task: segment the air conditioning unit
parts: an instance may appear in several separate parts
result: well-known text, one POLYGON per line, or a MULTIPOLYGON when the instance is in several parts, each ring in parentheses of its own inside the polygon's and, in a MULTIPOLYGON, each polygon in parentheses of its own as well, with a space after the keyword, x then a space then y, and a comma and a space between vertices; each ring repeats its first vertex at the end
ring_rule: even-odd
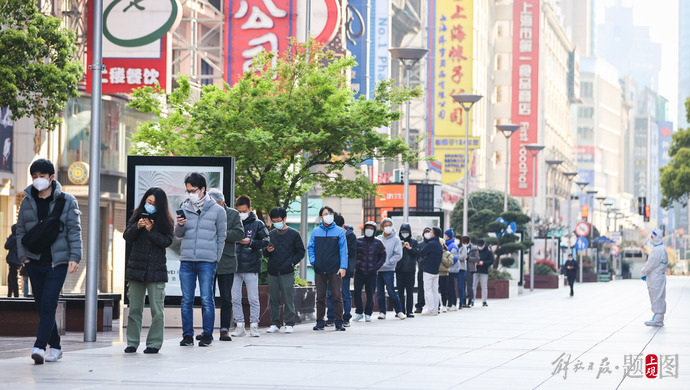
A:
POLYGON ((394 169, 393 172, 393 181, 397 183, 402 183, 404 180, 404 170, 402 169, 394 169))

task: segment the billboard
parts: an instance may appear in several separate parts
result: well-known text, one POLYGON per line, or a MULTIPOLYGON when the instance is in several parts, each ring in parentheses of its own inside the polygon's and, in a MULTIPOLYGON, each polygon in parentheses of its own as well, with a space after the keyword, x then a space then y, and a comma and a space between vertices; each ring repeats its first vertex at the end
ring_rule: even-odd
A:
MULTIPOLYGON (((659 122, 658 151, 658 168, 661 168, 670 162, 670 157, 668 153, 668 150, 671 145, 673 129, 673 123, 666 121, 659 122)), ((657 218, 658 225, 664 225, 667 232, 675 230, 675 221, 673 209, 666 210, 660 206, 657 206, 658 220, 657 218)), ((656 186, 658 193, 658 199, 661 199, 662 195, 660 186, 656 186)))
POLYGON ((370 30, 370 52, 371 59, 369 62, 369 78, 368 97, 373 99, 373 93, 376 83, 386 79, 390 78, 390 67, 389 62, 391 57, 389 52, 390 46, 390 9, 391 5, 389 0, 378 0, 376 1, 370 1, 370 24, 372 27, 370 30))
POLYGON ((368 96, 368 43, 367 43, 370 32, 368 15, 367 0, 350 0, 347 5, 346 32, 347 49, 355 58, 357 65, 352 68, 351 73, 351 87, 355 93, 355 97, 364 96, 368 96))
POLYGON ((225 80, 231 85, 238 81, 244 72, 251 67, 254 57, 264 51, 282 52, 289 47, 289 38, 295 36, 296 20, 296 0, 243 0, 241 1, 225 1, 225 13, 226 17, 224 42, 226 62, 225 80))
POLYGON ((6 107, 2 107, 0 111, 0 145, 2 152, 2 162, 0 166, 0 170, 5 171, 13 172, 13 155, 12 151, 14 123, 13 122, 11 110, 6 107))
POLYGON ((442 173, 442 182, 445 184, 454 182, 464 177, 466 171, 464 150, 464 144, 437 148, 436 139, 443 137, 465 138, 464 109, 452 99, 452 95, 463 93, 471 93, 473 89, 473 34, 474 2, 470 0, 459 0, 451 2, 429 1, 429 36, 428 89, 427 93, 428 109, 427 125, 428 133, 427 153, 437 160, 429 163, 431 169, 442 173))
MULTIPOLYGON (((162 89, 168 92, 171 85, 170 67, 172 52, 170 32, 176 28, 182 18, 182 8, 179 0, 148 2, 144 5, 139 2, 123 2, 119 0, 103 0, 103 28, 102 51, 104 70, 102 74, 102 94, 131 93, 132 89, 145 86, 154 86, 157 82, 162 89)), ((88 22, 87 31, 93 31, 92 2, 87 2, 88 22)), ((86 82, 86 92, 91 93, 92 70, 87 69, 86 82)), ((93 48, 93 34, 88 33, 87 38, 87 50, 90 58, 93 48)))
MULTIPOLYGON (((517 137, 511 137, 510 192, 512 196, 531 196, 534 187, 536 195, 537 183, 532 183, 533 155, 525 149, 524 145, 538 142, 539 60, 539 40, 540 0, 515 0, 513 7, 513 31, 512 122, 521 126, 517 137)), ((538 176, 535 171, 535 181, 538 176)))

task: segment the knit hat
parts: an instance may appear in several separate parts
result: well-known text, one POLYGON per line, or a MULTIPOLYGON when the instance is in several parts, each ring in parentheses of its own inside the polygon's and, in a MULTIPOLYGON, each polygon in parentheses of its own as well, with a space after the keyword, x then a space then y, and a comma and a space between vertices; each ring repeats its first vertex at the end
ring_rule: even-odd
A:
POLYGON ((454 232, 452 228, 448 228, 450 229, 445 230, 444 234, 448 237, 451 238, 455 237, 454 236, 454 232))

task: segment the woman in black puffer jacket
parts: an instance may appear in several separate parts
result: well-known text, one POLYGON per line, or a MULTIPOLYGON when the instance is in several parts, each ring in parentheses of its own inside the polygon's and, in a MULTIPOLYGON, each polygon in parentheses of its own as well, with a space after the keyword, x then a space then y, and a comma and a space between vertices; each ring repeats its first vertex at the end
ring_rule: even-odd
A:
POLYGON ((165 285, 168 280, 166 261, 166 248, 171 245, 173 238, 173 220, 169 210, 167 196, 163 190, 153 186, 143 195, 138 208, 134 210, 123 235, 124 239, 131 245, 131 251, 127 258, 125 278, 128 282, 129 313, 127 327, 127 346, 125 353, 134 353, 139 345, 145 296, 148 291, 152 320, 146 342, 147 347, 143 353, 157 353, 162 345, 164 334, 164 309, 165 285))

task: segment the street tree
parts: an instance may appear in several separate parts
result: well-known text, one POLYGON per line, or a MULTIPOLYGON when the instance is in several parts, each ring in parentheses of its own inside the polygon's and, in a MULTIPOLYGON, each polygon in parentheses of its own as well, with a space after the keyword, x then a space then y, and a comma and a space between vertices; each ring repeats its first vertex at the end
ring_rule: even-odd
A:
POLYGON ((60 19, 39 13, 35 1, 17 0, 0 0, 0 78, 0 107, 9 107, 14 120, 33 116, 36 128, 49 131, 57 127, 66 103, 69 98, 78 96, 77 83, 83 78, 83 67, 76 54, 75 35, 73 31, 60 27, 60 19))
POLYGON ((332 196, 359 198, 376 193, 376 185, 371 182, 359 166, 371 158, 395 158, 401 154, 404 161, 414 161, 416 157, 410 153, 405 140, 380 134, 378 129, 400 119, 399 104, 421 95, 421 89, 394 88, 392 80, 378 83, 373 99, 356 99, 347 81, 347 72, 356 62, 351 56, 337 58, 311 39, 308 43, 292 43, 291 48, 279 55, 264 52, 254 59, 252 67, 233 85, 206 85, 198 99, 193 98, 188 78, 180 77, 179 87, 167 97, 155 87, 145 87, 134 91, 131 106, 143 112, 154 114, 155 120, 141 124, 133 137, 132 153, 141 155, 210 156, 232 156, 236 158, 236 194, 250 195, 259 212, 278 206, 285 207, 306 191, 319 186, 325 197, 332 196))
MULTIPOLYGON (((685 206, 688 202, 688 194, 690 194, 690 128, 687 129, 681 129, 672 135, 672 141, 668 151, 670 160, 667 164, 660 168, 660 182, 662 193, 661 206, 668 209, 675 201, 685 206)), ((687 120, 690 120, 690 97, 685 102, 687 120)))

